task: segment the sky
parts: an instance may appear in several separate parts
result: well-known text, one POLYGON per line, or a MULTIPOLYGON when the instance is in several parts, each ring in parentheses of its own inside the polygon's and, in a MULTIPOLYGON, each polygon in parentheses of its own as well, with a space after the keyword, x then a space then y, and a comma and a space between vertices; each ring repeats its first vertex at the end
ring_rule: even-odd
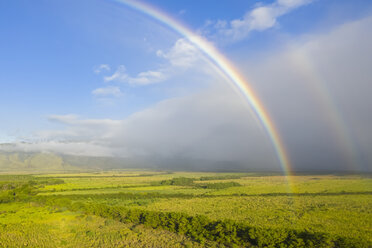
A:
MULTIPOLYGON (((109 0, 72 0, 58 1, 34 0, 0 1, 0 141, 2 150, 54 152, 73 155, 122 157, 147 161, 198 163, 236 165, 240 168, 270 170, 282 169, 270 138, 249 104, 208 57, 186 37, 160 21, 119 1, 109 0)), ((213 45, 234 67, 253 89, 267 111, 280 137, 293 170, 372 171, 372 100, 370 96, 372 73, 372 2, 361 0, 277 0, 266 1, 222 0, 187 1, 154 0, 142 2, 159 10, 213 45)))

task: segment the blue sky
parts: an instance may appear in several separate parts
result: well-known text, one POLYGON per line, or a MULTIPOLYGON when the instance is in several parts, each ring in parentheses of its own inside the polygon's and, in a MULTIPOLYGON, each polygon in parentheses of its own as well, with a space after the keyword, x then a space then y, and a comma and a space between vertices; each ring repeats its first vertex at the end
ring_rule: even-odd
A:
MULTIPOLYGON (((0 113, 2 117, 0 125, 0 142, 17 141, 43 130, 63 129, 66 123, 53 120, 50 116, 67 116, 75 115, 82 119, 100 119, 123 120, 134 114, 152 107, 167 99, 179 98, 199 93, 208 88, 218 79, 202 66, 196 51, 182 42, 182 36, 155 20, 126 6, 113 1, 103 0, 75 0, 57 1, 31 0, 0 1, 0 85, 0 113), (187 64, 177 65, 182 58, 185 49, 194 56, 187 64)), ((176 1, 170 0, 147 1, 214 43, 221 52, 247 74, 245 66, 266 59, 273 54, 281 53, 289 46, 307 41, 311 37, 325 35, 345 24, 371 16, 372 2, 360 0, 295 0, 261 1, 231 0, 176 1), (274 7, 279 14, 274 14, 275 23, 255 24, 251 30, 233 29, 231 23, 235 20, 249 22, 243 18, 261 7, 274 7)), ((258 90, 262 87, 261 95, 265 95, 265 85, 256 80, 258 90)), ((267 106, 276 104, 267 100, 267 106)))

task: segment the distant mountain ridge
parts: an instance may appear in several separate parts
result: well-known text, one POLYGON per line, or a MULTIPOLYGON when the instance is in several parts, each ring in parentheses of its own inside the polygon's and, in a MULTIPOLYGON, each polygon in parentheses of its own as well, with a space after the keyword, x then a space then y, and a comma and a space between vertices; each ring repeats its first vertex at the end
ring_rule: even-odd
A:
POLYGON ((64 160, 61 156, 51 153, 41 153, 19 152, 6 152, 0 151, 0 171, 66 171, 77 170, 78 168, 74 167, 64 160))
POLYGON ((10 151, 0 151, 0 172, 67 172, 76 171, 107 170, 114 169, 137 168, 144 168, 140 164, 124 158, 106 157, 81 156, 73 155, 67 155, 48 152, 32 152, 10 151))
POLYGON ((245 171, 243 165, 229 164, 229 162, 215 162, 199 160, 170 159, 166 160, 158 158, 152 158, 140 157, 135 159, 115 157, 104 157, 84 156, 60 154, 48 152, 36 152, 8 151, 0 150, 0 172, 60 172, 83 171, 109 170, 116 169, 132 169, 179 170, 202 171, 226 171, 227 164, 230 171, 245 171))

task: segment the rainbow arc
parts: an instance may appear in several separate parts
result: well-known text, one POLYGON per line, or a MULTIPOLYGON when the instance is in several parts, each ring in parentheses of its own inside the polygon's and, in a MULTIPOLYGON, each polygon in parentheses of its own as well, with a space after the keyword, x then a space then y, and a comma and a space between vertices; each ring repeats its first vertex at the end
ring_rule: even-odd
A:
POLYGON ((275 126, 264 106, 250 85, 238 71, 232 63, 223 55, 209 42, 204 38, 198 35, 184 25, 165 13, 155 7, 143 2, 130 0, 114 0, 117 2, 123 4, 143 13, 155 19, 183 36, 203 53, 229 80, 232 86, 236 88, 249 104, 260 123, 269 137, 271 141, 283 171, 287 177, 288 182, 291 188, 290 178, 291 172, 291 167, 289 159, 285 149, 285 147, 275 126))

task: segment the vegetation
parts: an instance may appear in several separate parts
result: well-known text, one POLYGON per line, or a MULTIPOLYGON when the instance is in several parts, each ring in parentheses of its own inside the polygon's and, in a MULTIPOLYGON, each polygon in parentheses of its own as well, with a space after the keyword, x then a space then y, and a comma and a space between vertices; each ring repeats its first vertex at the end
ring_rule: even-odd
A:
MULTIPOLYGON (((184 186, 192 186, 197 188, 214 189, 223 189, 233 187, 241 186, 239 183, 235 182, 222 182, 202 184, 202 183, 195 184, 196 179, 194 178, 190 178, 181 177, 177 178, 174 178, 169 180, 165 180, 158 182, 154 182, 150 185, 163 185, 184 186)), ((233 176, 221 176, 219 177, 209 177, 210 178, 216 178, 231 179, 231 177, 239 178, 241 177, 233 176)), ((209 178, 207 177, 203 177, 198 180, 205 181, 206 181, 206 178, 209 178)))
POLYGON ((219 182, 221 183, 216 183, 202 184, 198 184, 198 187, 209 189, 226 189, 226 188, 242 186, 242 185, 236 182, 219 182))
MULTIPOLYGON (((92 215, 88 215, 70 211, 47 207, 36 204, 32 204, 20 202, 0 204, 0 247, 106 247, 202 247, 196 242, 191 240, 183 235, 179 235, 162 229, 157 229, 147 228, 142 225, 125 224, 120 222, 92 215)), ((208 246, 218 246, 208 242, 208 246)))
POLYGON ((43 175, 0 175, 0 247, 18 247, 22 246, 41 247, 110 247, 119 246, 152 247, 232 247, 236 246, 255 247, 372 247, 372 191, 372 181, 371 177, 319 175, 299 176, 292 178, 292 188, 288 189, 285 177, 277 176, 261 176, 245 174, 201 173, 177 172, 173 173, 111 172, 98 173, 43 175))
POLYGON ((187 186, 192 186, 194 184, 194 180, 196 179, 190 178, 181 177, 179 178, 175 178, 168 180, 164 180, 158 183, 159 182, 154 182, 153 185, 170 185, 187 186))
POLYGON ((217 180, 234 179, 239 179, 243 177, 245 175, 224 175, 220 176, 205 176, 200 178, 199 180, 202 181, 217 180))

